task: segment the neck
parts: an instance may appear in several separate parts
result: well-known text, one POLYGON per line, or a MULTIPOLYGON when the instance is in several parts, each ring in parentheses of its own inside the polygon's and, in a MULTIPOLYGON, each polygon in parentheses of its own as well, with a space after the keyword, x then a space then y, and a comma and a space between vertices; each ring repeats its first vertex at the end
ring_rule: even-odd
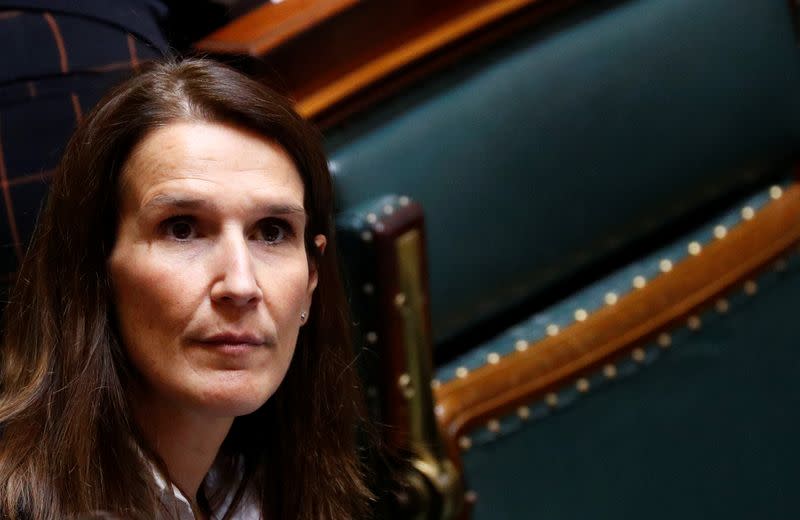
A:
POLYGON ((220 447, 232 425, 233 419, 229 417, 221 418, 195 414, 163 402, 155 403, 149 402, 145 405, 141 404, 134 405, 134 412, 137 424, 147 444, 163 461, 172 481, 191 503, 193 508, 197 510, 197 497, 200 486, 218 454, 220 447))

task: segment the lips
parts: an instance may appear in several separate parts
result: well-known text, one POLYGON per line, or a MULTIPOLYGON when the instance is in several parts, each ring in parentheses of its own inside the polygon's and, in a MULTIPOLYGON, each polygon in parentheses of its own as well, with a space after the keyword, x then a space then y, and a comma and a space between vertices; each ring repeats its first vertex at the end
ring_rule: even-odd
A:
POLYGON ((230 333, 222 333, 204 337, 198 340, 201 343, 211 346, 226 346, 230 345, 258 347, 267 345, 268 341, 263 337, 254 334, 244 333, 230 333))

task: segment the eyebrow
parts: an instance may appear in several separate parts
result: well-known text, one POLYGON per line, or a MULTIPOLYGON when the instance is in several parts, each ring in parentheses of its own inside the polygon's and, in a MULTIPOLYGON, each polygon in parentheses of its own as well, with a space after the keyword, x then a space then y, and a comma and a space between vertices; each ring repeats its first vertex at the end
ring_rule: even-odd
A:
MULTIPOLYGON (((197 198, 184 197, 167 194, 159 194, 150 199, 141 209, 146 210, 153 208, 162 208, 166 207, 173 208, 192 210, 202 209, 217 206, 205 199, 197 198)), ((295 204, 279 203, 273 203, 260 206, 269 213, 278 215, 301 214, 305 215, 306 211, 303 207, 295 204)))

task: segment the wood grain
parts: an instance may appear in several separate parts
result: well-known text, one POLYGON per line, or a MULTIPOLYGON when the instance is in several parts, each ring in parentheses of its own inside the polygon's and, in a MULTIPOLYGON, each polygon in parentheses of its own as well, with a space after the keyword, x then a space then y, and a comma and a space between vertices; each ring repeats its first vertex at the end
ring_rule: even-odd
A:
POLYGON ((454 17, 445 23, 420 34, 413 35, 401 44, 374 58, 366 60, 319 89, 297 100, 297 110, 306 117, 313 118, 328 108, 385 77, 491 23, 532 3, 537 0, 507 0, 481 5, 454 17))
POLYGON ((311 29, 322 22, 357 4, 359 0, 288 0, 275 4, 268 2, 226 25, 196 43, 195 47, 203 52, 238 54, 254 56, 261 56, 296 36, 311 29))
POLYGON ((536 25, 547 18, 586 0, 450 0, 439 2, 423 0, 395 0, 367 1, 347 0, 286 0, 278 5, 268 4, 232 22, 196 44, 196 48, 230 62, 293 99, 299 112, 323 127, 329 127, 416 81, 501 39, 536 25))

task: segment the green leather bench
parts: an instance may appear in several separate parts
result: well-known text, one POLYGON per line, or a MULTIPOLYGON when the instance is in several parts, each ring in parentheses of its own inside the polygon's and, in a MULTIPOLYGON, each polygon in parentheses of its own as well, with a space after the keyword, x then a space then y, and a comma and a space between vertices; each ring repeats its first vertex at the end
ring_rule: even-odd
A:
MULTIPOLYGON (((393 368, 372 379, 370 405, 383 422, 403 421, 415 406, 435 408, 442 440, 422 449, 434 459, 451 461, 463 477, 468 505, 476 518, 709 518, 794 517, 800 509, 789 488, 800 454, 795 442, 800 424, 792 414, 800 396, 793 313, 800 291, 797 254, 792 252, 800 222, 791 165, 800 144, 800 54, 789 4, 781 0, 632 0, 581 4, 564 15, 515 36, 404 91, 374 109, 326 132, 341 208, 339 223, 364 362, 374 371, 388 363, 393 368), (416 341, 433 345, 436 366, 412 370, 413 359, 396 352, 409 344, 410 330, 395 309, 421 311, 416 341), (426 257, 411 271, 423 295, 411 306, 402 290, 400 236, 423 242, 410 249, 426 257), (433 400, 409 404, 422 394, 432 371, 433 400), (754 249, 755 237, 769 241, 754 249), (642 313, 641 327, 630 320, 642 313)), ((427 473, 429 494, 463 491, 449 471, 427 473)), ((431 431, 430 413, 416 422, 410 437, 431 431)), ((446 500, 437 504, 439 517, 453 514, 459 507, 446 500)))

